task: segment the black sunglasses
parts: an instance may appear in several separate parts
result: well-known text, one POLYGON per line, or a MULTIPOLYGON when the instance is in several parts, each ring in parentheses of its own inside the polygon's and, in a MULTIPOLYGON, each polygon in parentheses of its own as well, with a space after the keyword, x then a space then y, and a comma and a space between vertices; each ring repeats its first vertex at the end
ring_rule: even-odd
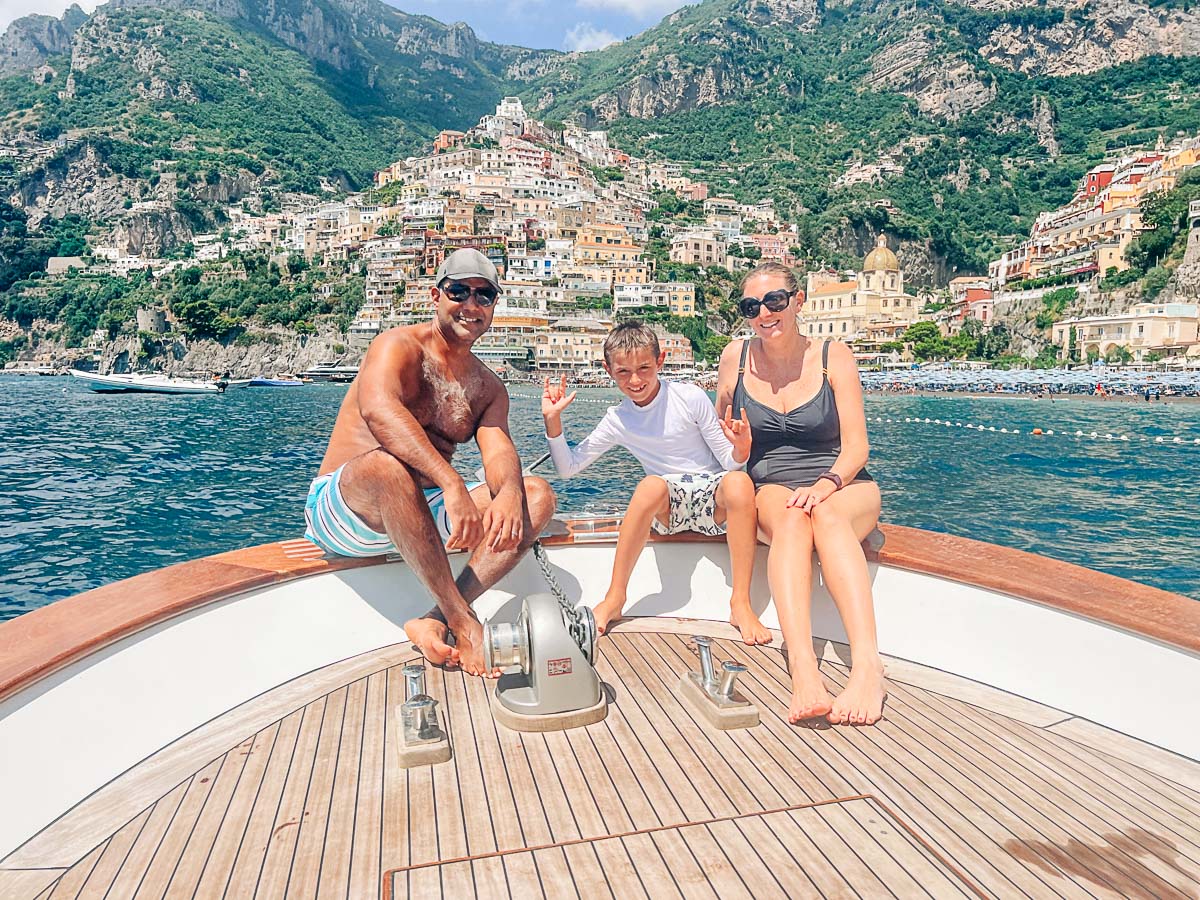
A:
POLYGON ((786 309, 794 292, 783 289, 778 289, 766 293, 761 300, 755 297, 743 296, 737 305, 742 316, 747 319, 753 319, 759 315, 760 307, 764 306, 771 312, 780 312, 786 309))
POLYGON ((465 303, 470 296, 474 295, 477 304, 482 307, 489 307, 495 304, 499 293, 494 286, 488 285, 482 287, 474 288, 464 282, 458 281, 450 281, 440 288, 451 300, 457 303, 465 303))

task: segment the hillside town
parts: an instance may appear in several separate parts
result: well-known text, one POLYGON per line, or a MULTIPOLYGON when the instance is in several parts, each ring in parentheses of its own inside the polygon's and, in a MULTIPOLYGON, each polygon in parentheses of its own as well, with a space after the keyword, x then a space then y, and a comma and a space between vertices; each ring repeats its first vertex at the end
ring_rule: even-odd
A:
MULTIPOLYGON (((617 319, 645 316, 659 332, 669 371, 691 375, 708 364, 678 323, 714 313, 697 291, 707 273, 735 274, 768 259, 806 269, 803 325, 808 335, 850 341, 863 365, 896 364, 906 329, 920 320, 934 321, 943 335, 954 336, 970 319, 989 329, 1019 307, 1067 284, 1086 295, 1104 278, 1129 268, 1125 250, 1144 229, 1141 210, 1147 195, 1173 188, 1183 173, 1200 162, 1200 137, 1188 138, 1098 165, 1085 174, 1069 204, 1038 216, 1028 239, 990 264, 987 276, 958 276, 941 293, 908 291, 900 262, 882 233, 858 270, 832 270, 801 259, 797 227, 778 216, 771 199, 753 204, 710 194, 710 186, 676 163, 638 159, 610 144, 608 133, 571 124, 549 126, 528 114, 518 98, 508 97, 468 131, 441 131, 426 154, 399 160, 377 172, 372 190, 325 202, 295 197, 278 212, 260 212, 250 203, 231 204, 222 232, 195 236, 190 259, 151 260, 129 254, 114 245, 93 247, 88 257, 52 257, 46 268, 50 277, 78 270, 124 276, 149 267, 156 277, 200 263, 206 280, 241 277, 236 254, 265 251, 281 261, 299 254, 309 266, 364 275, 363 301, 346 335, 350 357, 361 351, 380 330, 429 318, 434 273, 446 254, 463 247, 478 248, 498 266, 504 287, 491 329, 475 350, 490 366, 512 373, 570 372, 584 378, 601 374, 601 344, 617 319), (665 196, 695 212, 683 225, 662 211, 665 196)), ((1060 360, 1110 356, 1118 347, 1131 361, 1200 355, 1195 296, 1140 304, 1110 314, 1058 319, 1043 329, 1042 339, 1057 346, 1060 360)), ((141 310, 138 330, 162 333, 173 328, 170 310, 141 310)), ((1193 203, 1187 265, 1200 265, 1200 203, 1193 203)))

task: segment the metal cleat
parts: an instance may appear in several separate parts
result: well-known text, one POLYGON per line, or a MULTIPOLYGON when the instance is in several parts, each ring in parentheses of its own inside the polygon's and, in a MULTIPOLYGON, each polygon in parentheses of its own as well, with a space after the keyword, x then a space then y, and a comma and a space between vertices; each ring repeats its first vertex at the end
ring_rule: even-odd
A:
POLYGON ((405 768, 443 762, 451 759, 451 751, 448 735, 441 726, 437 700, 425 693, 425 667, 422 662, 405 665, 402 671, 405 678, 407 699, 399 708, 401 741, 399 747, 400 767, 405 768))
POLYGON ((679 697, 715 729, 722 730, 751 727, 758 724, 760 720, 759 711, 737 690, 736 683, 738 675, 746 671, 746 666, 730 661, 723 662, 720 678, 717 677, 712 657, 711 638, 701 635, 696 635, 692 638, 697 648, 700 662, 700 672, 691 671, 684 674, 678 686, 679 697))

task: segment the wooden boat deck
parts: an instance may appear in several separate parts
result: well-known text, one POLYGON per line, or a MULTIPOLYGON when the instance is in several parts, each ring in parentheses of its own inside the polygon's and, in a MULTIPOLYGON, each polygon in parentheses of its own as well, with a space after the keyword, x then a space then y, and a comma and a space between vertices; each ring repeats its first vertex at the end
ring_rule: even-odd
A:
MULTIPOLYGON (((543 735, 513 733, 493 723, 482 680, 429 669, 428 691, 441 701, 455 753, 451 763, 404 770, 396 766, 397 704, 404 699, 401 666, 415 655, 403 644, 329 666, 249 701, 160 751, 89 797, 0 863, 0 896, 15 898, 529 896, 932 896, 1196 897, 1200 892, 1200 766, 1056 711, 937 671, 897 661, 888 665, 893 686, 883 721, 873 728, 794 727, 785 723, 788 677, 778 647, 746 648, 718 624, 635 618, 600 642, 598 670, 611 692, 608 719, 584 729, 543 735), (687 634, 715 634, 714 657, 748 664, 741 689, 763 712, 759 727, 724 734, 705 729, 675 700, 674 685, 696 662, 687 634)), ((833 647, 821 665, 834 686, 845 684, 846 670, 833 647)))

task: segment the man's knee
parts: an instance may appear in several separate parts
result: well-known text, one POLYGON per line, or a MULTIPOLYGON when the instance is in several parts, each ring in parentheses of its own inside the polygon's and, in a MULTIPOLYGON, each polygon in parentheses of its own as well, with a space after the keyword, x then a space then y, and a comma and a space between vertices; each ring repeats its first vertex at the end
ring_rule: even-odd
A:
POLYGON ((535 519, 542 517, 549 519, 553 514, 557 505, 557 499, 555 491, 545 479, 535 476, 527 476, 523 479, 527 502, 531 517, 535 519))

